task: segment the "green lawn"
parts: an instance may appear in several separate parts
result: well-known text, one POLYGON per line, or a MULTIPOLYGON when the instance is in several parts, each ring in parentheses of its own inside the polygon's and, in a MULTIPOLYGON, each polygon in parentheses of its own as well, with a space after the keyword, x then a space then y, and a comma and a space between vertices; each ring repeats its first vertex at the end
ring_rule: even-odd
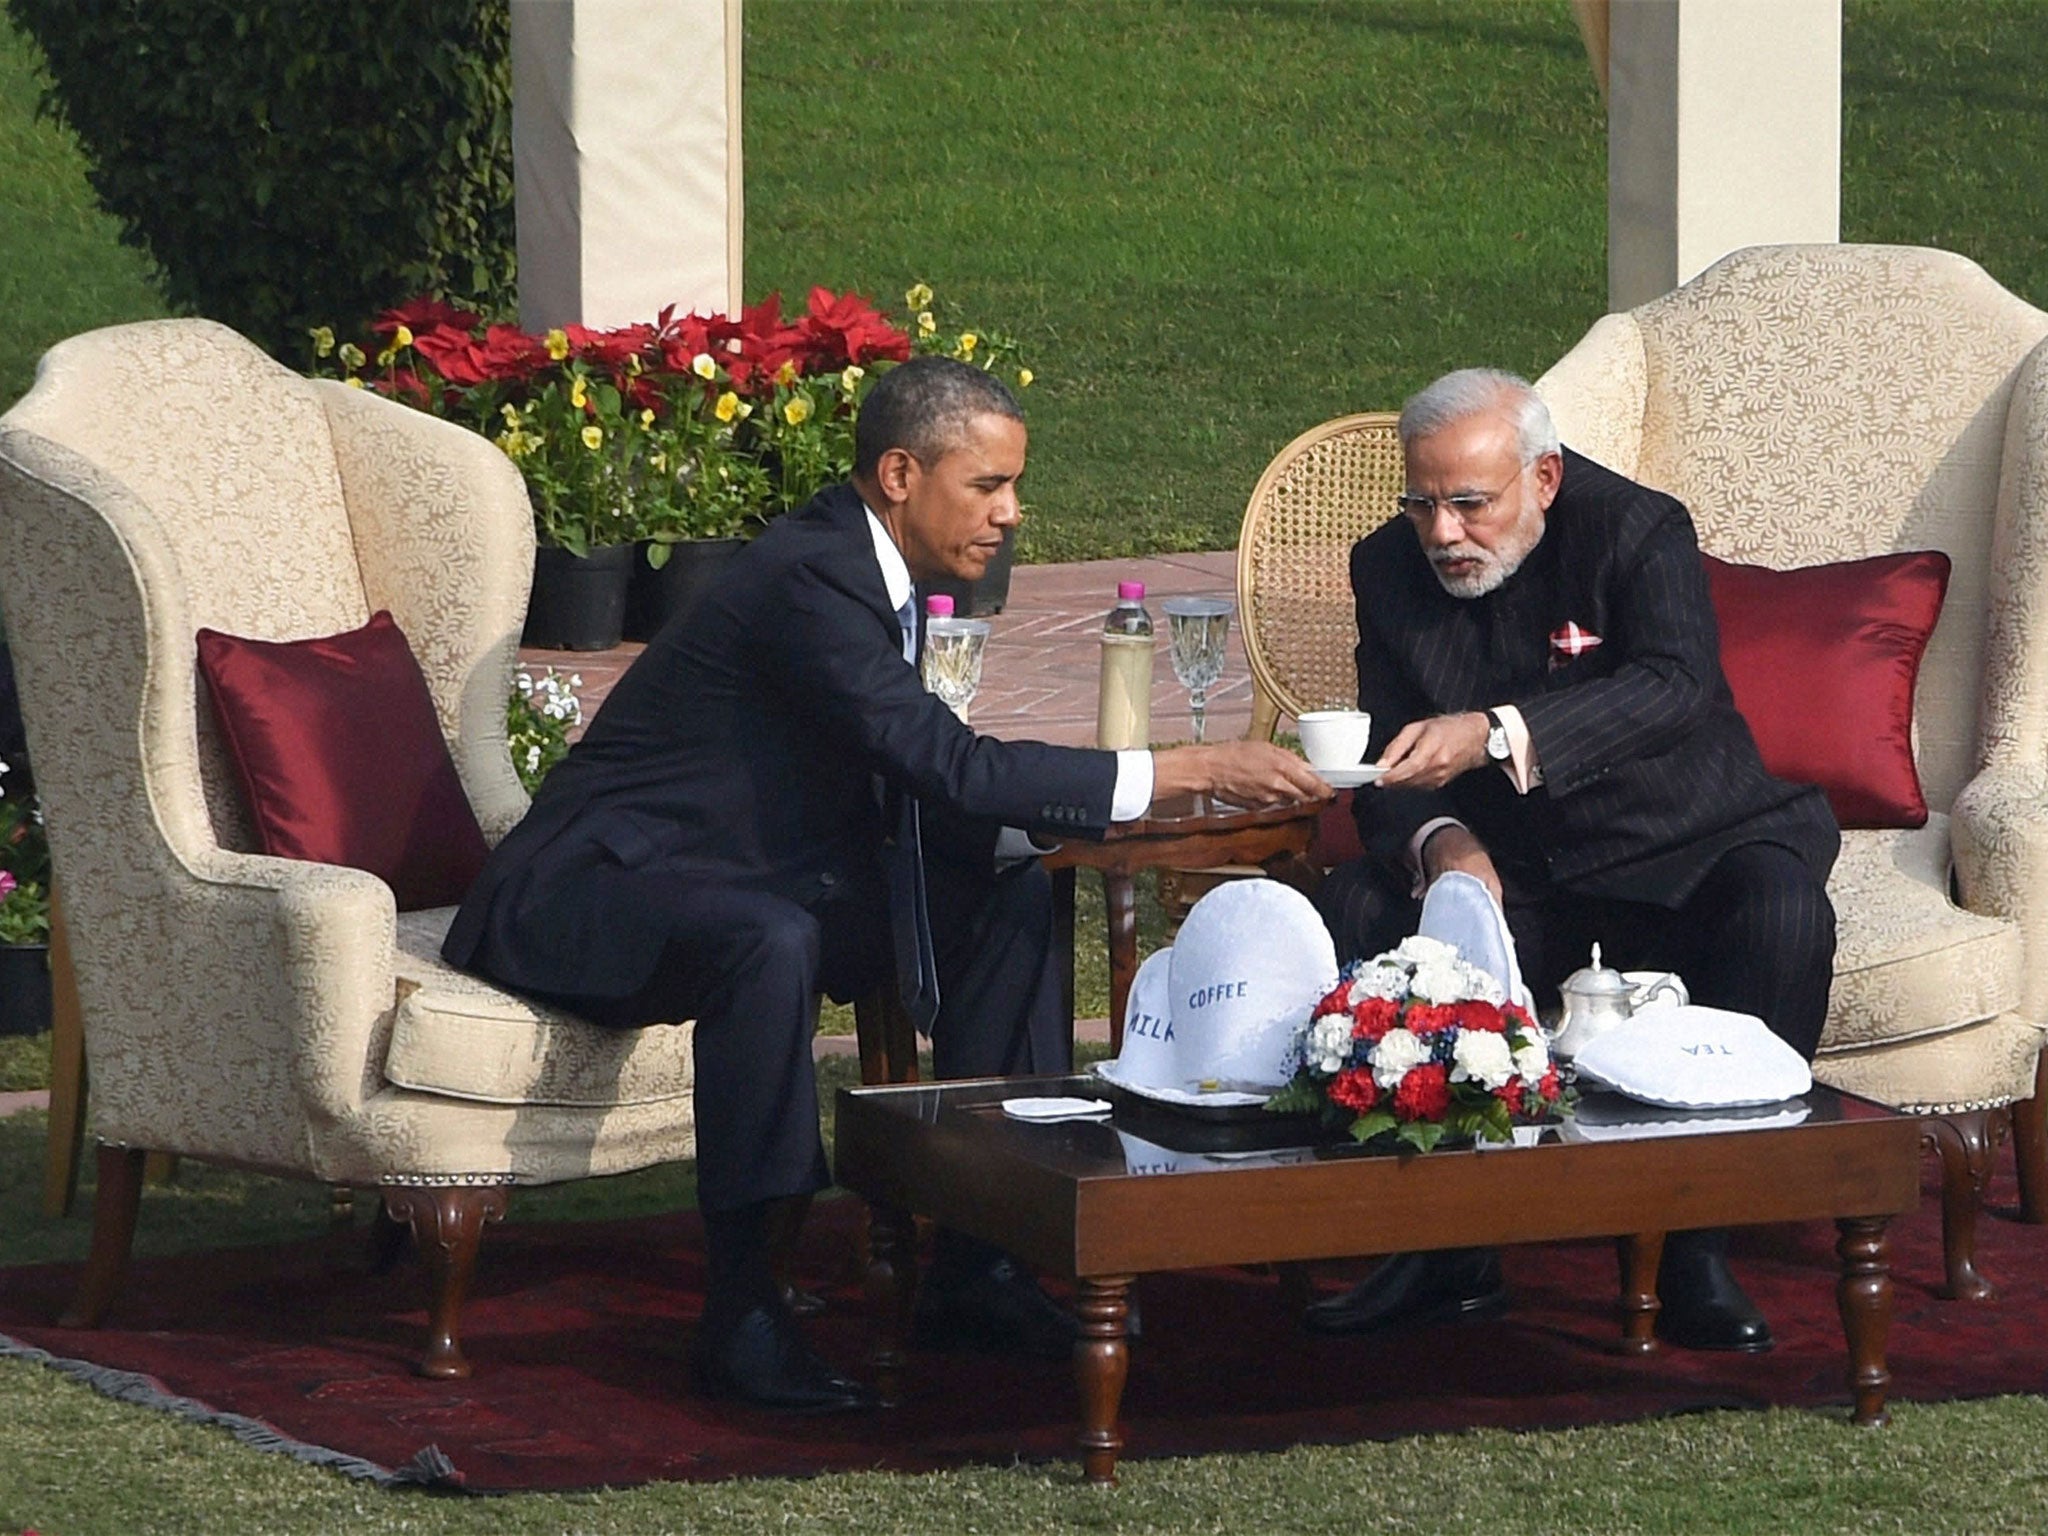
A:
MULTIPOLYGON (((1535 372, 1566 350, 1604 306, 1604 120, 1564 0, 1406 0, 1321 6, 1109 0, 968 5, 748 0, 749 291, 849 285, 886 297, 922 278, 970 317, 1028 336, 1042 381, 1027 398, 1035 433, 1027 559, 1230 545, 1245 496, 1269 454, 1300 430, 1340 411, 1388 406, 1442 368, 1482 360, 1535 372)), ((1068 1465, 470 1501, 377 1494, 10 1364, 0 1378, 0 1536, 34 1523, 48 1536, 155 1531, 577 1532, 752 1529, 997 1530, 1777 1531, 2037 1532, 2048 1491, 2048 1404, 2037 1398, 1901 1410, 1890 1432, 1856 1432, 1836 1413, 1721 1414, 1562 1435, 1481 1435, 1133 1466, 1119 1494, 1082 1490, 1068 1465)), ((1844 237, 1957 248, 2032 302, 2048 303, 2048 8, 2041 0, 1848 0, 1845 39, 1844 237)), ((161 312, 145 263, 92 208, 76 150, 34 114, 33 52, 0 25, 0 405, 26 388, 39 350, 74 330, 161 312)), ((315 1232, 327 1218, 320 1190, 188 1166, 178 1185, 145 1197, 143 1248, 218 1246, 315 1232)), ((0 1123, 0 1265, 79 1255, 86 1224, 38 1216, 41 1116, 0 1123)), ((687 1168, 521 1197, 516 1220, 668 1208, 690 1196, 687 1168)), ((0 1078, 33 1081, 40 1068, 32 1045, 0 1054, 0 1078)))

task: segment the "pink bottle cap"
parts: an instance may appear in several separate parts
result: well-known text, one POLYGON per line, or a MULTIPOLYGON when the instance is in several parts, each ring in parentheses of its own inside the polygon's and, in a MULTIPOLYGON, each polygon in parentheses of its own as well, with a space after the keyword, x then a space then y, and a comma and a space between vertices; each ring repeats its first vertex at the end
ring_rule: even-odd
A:
POLYGON ((1132 581, 1119 581, 1117 588, 1117 596, 1120 601, 1135 601, 1144 599, 1146 589, 1142 582, 1132 581))
POLYGON ((927 615, 934 617, 951 617, 955 612, 955 603, 953 597, 946 594, 933 594, 927 597, 926 608, 927 615))

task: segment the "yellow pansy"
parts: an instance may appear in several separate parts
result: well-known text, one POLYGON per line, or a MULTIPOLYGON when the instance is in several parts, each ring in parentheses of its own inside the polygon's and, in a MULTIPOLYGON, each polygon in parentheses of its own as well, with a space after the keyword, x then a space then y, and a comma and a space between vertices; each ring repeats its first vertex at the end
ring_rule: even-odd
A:
POLYGON ((339 350, 339 358, 345 366, 352 368, 360 368, 366 361, 365 355, 358 345, 351 343, 343 343, 339 350))
POLYGON ((346 380, 347 386, 359 389, 364 388, 364 381, 359 377, 352 376, 346 380))
POLYGON ((850 365, 841 372, 840 383, 843 389, 849 393, 853 392, 865 374, 865 370, 857 365, 850 365))
POLYGON ((966 332, 959 337, 959 347, 962 355, 970 358, 978 345, 980 339, 976 333, 966 332))
POLYGON ((739 412, 741 404, 739 397, 733 391, 725 391, 719 395, 714 406, 714 415, 721 423, 730 423, 739 412))
POLYGON ((323 326, 311 329, 310 334, 317 357, 325 358, 333 352, 335 345, 335 337, 331 328, 323 326))
POLYGON ((629 376, 637 377, 643 370, 642 359, 638 353, 628 355, 626 362, 626 369, 629 376))
POLYGON ((376 363, 380 368, 390 366, 397 356, 398 348, 395 343, 385 347, 377 354, 376 363))
POLYGON ((715 378, 717 371, 717 366, 713 358, 707 353, 700 353, 694 356, 691 363, 692 372, 700 378, 707 380, 715 378))
POLYGON ((519 426, 521 418, 517 407, 508 402, 500 406, 500 414, 509 426, 515 428, 519 426))
POLYGON ((913 311, 926 309, 931 303, 933 298, 933 290, 924 282, 916 282, 905 294, 905 305, 913 311))
POLYGON ((644 408, 640 415, 640 423, 643 429, 650 428, 655 424, 655 412, 650 408, 644 408))
POLYGON ((558 362, 566 359, 569 354, 570 346, 565 331, 559 328, 548 330, 545 337, 545 346, 550 359, 558 362))
POLYGON ((666 473, 669 466, 669 460, 665 452, 658 452, 651 457, 651 467, 658 473, 666 473))
POLYGON ((794 360, 785 360, 778 369, 775 376, 777 382, 785 387, 794 383, 798 376, 798 370, 794 360))
POLYGON ((783 414, 786 422, 792 426, 801 425, 813 415, 813 406, 808 396, 799 393, 790 399, 783 405, 783 414))
POLYGON ((570 398, 572 406, 578 409, 584 408, 588 404, 587 385, 586 380, 579 375, 572 382, 570 398))
POLYGON ((919 311, 916 317, 919 334, 928 336, 936 332, 936 321, 934 316, 929 310, 919 311))
POLYGON ((1033 382, 1035 375, 1029 368, 1021 368, 1016 376, 1019 389, 1029 388, 1033 382))
POLYGON ((602 445, 604 435, 602 429, 595 425, 584 426, 579 435, 585 448, 594 451, 602 445))
POLYGON ((392 347, 399 349, 410 347, 414 341, 414 335, 407 326, 401 324, 395 330, 392 337, 392 347))

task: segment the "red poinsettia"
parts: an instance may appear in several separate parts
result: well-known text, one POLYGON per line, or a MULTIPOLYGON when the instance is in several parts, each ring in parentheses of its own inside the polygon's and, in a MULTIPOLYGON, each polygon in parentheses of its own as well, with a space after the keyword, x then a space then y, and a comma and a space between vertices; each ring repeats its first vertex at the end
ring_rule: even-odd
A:
POLYGON ((813 287, 808 297, 807 312, 797 325, 812 368, 821 371, 882 359, 901 362, 910 356, 911 338, 891 324, 868 300, 851 291, 836 297, 823 287, 813 287))
POLYGON ((371 333, 383 337, 390 337, 402 326, 412 331, 416 337, 431 330, 452 330, 471 334, 482 321, 482 316, 438 299, 423 296, 383 312, 371 324, 371 333))

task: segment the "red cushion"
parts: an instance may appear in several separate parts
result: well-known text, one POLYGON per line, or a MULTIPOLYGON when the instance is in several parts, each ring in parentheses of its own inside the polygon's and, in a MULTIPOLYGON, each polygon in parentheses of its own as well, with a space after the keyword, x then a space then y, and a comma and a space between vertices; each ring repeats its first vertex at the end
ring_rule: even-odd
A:
POLYGON ((1721 634, 1722 661, 1738 708, 1751 727, 1766 767, 1780 778, 1822 786, 1844 828, 1919 827, 1929 815, 1911 754, 1914 687, 1922 655, 1940 612, 1952 563, 1946 553, 1925 551, 1784 571, 1704 559, 1721 634))
POLYGON ((217 721, 238 772, 263 853, 361 868, 391 884, 401 911, 458 902, 486 860, 487 848, 440 731, 426 681, 408 643, 388 612, 379 611, 361 628, 333 636, 285 643, 246 639, 203 628, 197 634, 198 653, 217 721))
POLYGON ((1342 790, 1324 806, 1319 815, 1316 833, 1307 857, 1319 868, 1326 869, 1365 856, 1352 808, 1353 790, 1342 790))

